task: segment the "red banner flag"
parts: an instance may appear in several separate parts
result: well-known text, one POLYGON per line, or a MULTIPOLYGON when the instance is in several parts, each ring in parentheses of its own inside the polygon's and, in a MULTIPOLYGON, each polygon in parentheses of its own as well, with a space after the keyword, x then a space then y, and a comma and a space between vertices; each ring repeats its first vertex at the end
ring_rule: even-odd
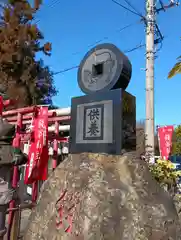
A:
POLYGON ((25 184, 30 184, 38 180, 45 180, 47 179, 48 155, 48 107, 42 107, 38 109, 38 113, 36 117, 34 119, 32 125, 33 136, 32 141, 30 144, 29 152, 28 157, 28 162, 26 166, 25 173, 25 184))
POLYGON ((172 137, 174 129, 173 126, 166 126, 164 127, 159 127, 158 130, 159 146, 160 150, 160 154, 163 159, 168 160, 171 149, 172 143, 172 137))

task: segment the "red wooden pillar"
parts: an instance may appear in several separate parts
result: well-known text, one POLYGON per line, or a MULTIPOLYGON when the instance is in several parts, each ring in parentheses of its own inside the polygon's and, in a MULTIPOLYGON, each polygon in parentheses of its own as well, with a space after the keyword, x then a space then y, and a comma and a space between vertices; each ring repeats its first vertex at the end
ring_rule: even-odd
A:
POLYGON ((59 128, 59 123, 57 120, 55 123, 55 138, 53 144, 53 153, 52 166, 52 170, 53 170, 57 167, 58 155, 58 144, 59 128))
MULTIPOLYGON (((9 213, 7 239, 10 240, 10 239, 15 240, 18 238, 19 230, 19 226, 21 218, 20 210, 15 212, 11 211, 9 213)), ((22 114, 20 113, 19 112, 17 118, 16 135, 13 141, 13 146, 15 149, 19 149, 20 148, 21 140, 22 119, 22 114)), ((12 186, 15 190, 18 186, 19 176, 19 170, 18 166, 14 166, 13 169, 13 173, 12 186)), ((13 201, 10 202, 10 209, 16 207, 16 203, 14 199, 13 201)))

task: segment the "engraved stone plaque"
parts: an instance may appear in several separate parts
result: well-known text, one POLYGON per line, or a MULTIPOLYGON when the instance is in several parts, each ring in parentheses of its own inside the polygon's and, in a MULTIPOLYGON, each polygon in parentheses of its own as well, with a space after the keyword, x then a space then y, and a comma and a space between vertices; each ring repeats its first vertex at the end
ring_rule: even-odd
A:
POLYGON ((135 150, 136 146, 136 137, 135 128, 136 118, 135 97, 125 91, 121 89, 113 90, 104 93, 96 93, 89 95, 78 97, 72 99, 71 114, 70 144, 70 153, 74 153, 89 152, 97 153, 120 154, 123 148, 127 151, 131 150, 131 151, 135 150))
POLYGON ((84 108, 84 118, 83 135, 83 139, 86 140, 103 140, 103 126, 104 120, 103 122, 104 112, 104 103, 97 105, 89 105, 85 107, 84 108))
POLYGON ((113 119, 113 101, 111 100, 108 100, 104 101, 81 104, 77 106, 77 113, 76 130, 77 128, 76 135, 76 143, 112 143, 113 141, 113 128, 112 123, 113 119))
POLYGON ((121 95, 122 91, 118 90, 113 90, 106 93, 96 93, 89 95, 81 97, 73 98, 71 107, 72 111, 71 116, 70 145, 70 152, 73 153, 88 151, 86 152, 102 152, 115 154, 115 153, 119 154, 121 149, 121 132, 120 128, 121 124, 120 118, 115 116, 121 116, 121 95))

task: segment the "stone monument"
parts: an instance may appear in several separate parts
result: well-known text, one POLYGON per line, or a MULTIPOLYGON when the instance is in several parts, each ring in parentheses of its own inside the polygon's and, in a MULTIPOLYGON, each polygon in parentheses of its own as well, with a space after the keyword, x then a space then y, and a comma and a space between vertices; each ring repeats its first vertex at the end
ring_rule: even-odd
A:
POLYGON ((135 97, 124 90, 127 88, 127 87, 131 78, 132 68, 130 61, 117 47, 111 44, 100 44, 88 52, 83 59, 78 70, 78 83, 81 89, 86 95, 72 99, 71 112, 70 148, 70 153, 77 153, 86 152, 116 154, 121 154, 122 150, 131 151, 136 149, 136 114, 135 97))
POLYGON ((24 236, 24 240, 36 240, 40 239, 49 240, 111 240, 177 240, 181 240, 181 235, 178 216, 172 200, 153 178, 145 162, 136 158, 132 152, 121 155, 93 154, 92 153, 72 154, 63 162, 59 165, 44 184, 36 207, 31 214, 30 221, 24 236))
POLYGON ((24 240, 35 240, 39 239, 50 240, 113 240, 181 240, 179 221, 173 202, 169 196, 153 178, 145 162, 136 157, 135 151, 130 152, 136 148, 135 127, 135 97, 125 91, 131 76, 131 65, 128 59, 114 46, 110 44, 102 44, 90 51, 83 60, 80 66, 78 74, 79 85, 86 95, 72 99, 71 126, 71 135, 70 150, 71 154, 58 166, 43 185, 37 204, 31 215, 30 220, 24 236, 24 240), (127 153, 122 153, 124 148, 127 153))

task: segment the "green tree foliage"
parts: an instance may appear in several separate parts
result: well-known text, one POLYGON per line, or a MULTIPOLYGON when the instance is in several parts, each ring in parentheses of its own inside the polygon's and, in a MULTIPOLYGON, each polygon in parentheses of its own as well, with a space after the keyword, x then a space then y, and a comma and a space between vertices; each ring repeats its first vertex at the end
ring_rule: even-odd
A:
POLYGON ((42 53, 49 56, 51 52, 51 44, 49 43, 41 44, 44 39, 42 34, 37 27, 37 25, 32 23, 33 18, 41 3, 41 0, 35 0, 34 6, 31 6, 27 0, 9 0, 9 3, 3 7, 3 12, 0 24, 0 90, 8 95, 9 98, 18 99, 19 105, 17 106, 25 106, 35 104, 45 104, 43 103, 52 104, 51 98, 57 93, 53 83, 52 74, 47 66, 44 66, 43 60, 36 60, 36 53, 42 53))
POLYGON ((181 155, 181 125, 180 125, 176 127, 174 133, 172 148, 172 154, 175 155, 181 155))

